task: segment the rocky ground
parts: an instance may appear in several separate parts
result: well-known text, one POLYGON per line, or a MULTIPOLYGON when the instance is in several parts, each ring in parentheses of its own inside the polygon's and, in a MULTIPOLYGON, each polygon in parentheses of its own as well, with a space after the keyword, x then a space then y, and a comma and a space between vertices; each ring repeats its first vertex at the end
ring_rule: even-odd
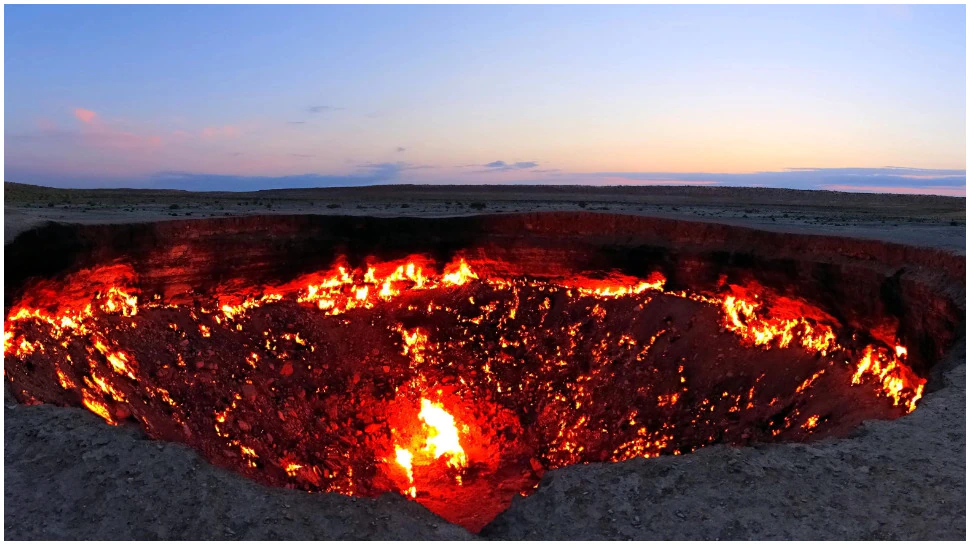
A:
MULTIPOLYGON (((181 539, 457 539, 482 537, 496 539, 962 539, 966 533, 966 416, 965 341, 961 341, 938 366, 943 377, 912 414, 893 421, 868 422, 849 438, 813 443, 742 448, 716 447, 677 457, 569 467, 548 473, 534 495, 517 500, 478 536, 446 523, 416 503, 391 495, 367 500, 267 488, 213 466, 181 445, 149 441, 133 427, 109 427, 89 411, 44 406, 24 407, 4 396, 5 537, 15 539, 181 539)), ((732 223, 776 230, 834 234, 940 247, 963 255, 965 244, 965 199, 707 188, 379 188, 230 194, 112 191, 72 192, 5 183, 5 241, 44 221, 101 223, 260 213, 311 213, 393 215, 438 215, 566 209, 656 215, 732 223)))

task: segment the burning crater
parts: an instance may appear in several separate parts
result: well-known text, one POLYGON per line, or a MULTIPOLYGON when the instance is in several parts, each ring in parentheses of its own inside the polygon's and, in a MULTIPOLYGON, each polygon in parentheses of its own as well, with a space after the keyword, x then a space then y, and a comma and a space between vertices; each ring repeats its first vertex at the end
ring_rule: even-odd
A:
POLYGON ((587 214, 537 214, 429 220, 315 217, 262 217, 114 226, 51 226, 25 234, 7 248, 7 311, 4 352, 7 383, 20 402, 84 406, 111 424, 135 422, 151 437, 188 444, 212 462, 269 485, 361 496, 400 492, 447 519, 477 532, 518 495, 529 495, 549 469, 575 464, 683 454, 708 445, 807 440, 845 434, 865 419, 893 419, 915 409, 925 389, 927 370, 957 335, 961 311, 940 287, 952 279, 899 264, 944 259, 934 253, 877 243, 768 233, 708 224, 587 214))

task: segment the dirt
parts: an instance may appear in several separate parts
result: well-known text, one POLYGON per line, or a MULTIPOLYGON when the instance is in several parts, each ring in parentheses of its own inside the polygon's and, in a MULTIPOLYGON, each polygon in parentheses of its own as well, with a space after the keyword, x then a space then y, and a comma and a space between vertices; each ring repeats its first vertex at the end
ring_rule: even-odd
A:
POLYGON ((168 190, 65 190, 5 182, 5 228, 10 233, 50 220, 71 223, 129 222, 255 214, 314 214, 419 217, 435 217, 493 213, 545 211, 590 211, 719 222, 786 232, 831 234, 945 248, 963 254, 965 249, 966 207, 964 198, 932 196, 847 193, 764 188, 528 186, 385 186, 206 193, 168 190))
MULTIPOLYGON (((916 411, 897 420, 867 422, 848 438, 804 444, 708 447, 688 455, 566 467, 546 473, 533 496, 513 499, 513 505, 484 529, 480 537, 498 539, 961 539, 966 533, 965 340, 961 340, 936 367, 946 370, 937 389, 926 394, 916 411)), ((458 539, 477 537, 395 494, 369 500, 267 487, 209 464, 185 446, 148 440, 134 427, 110 427, 90 412, 79 409, 18 405, 5 394, 5 536, 14 539, 181 539, 458 539)), ((173 192, 68 192, 6 184, 5 241, 26 229, 49 220, 89 223, 124 222, 266 212, 428 216, 541 210, 609 208, 609 212, 664 216, 739 224, 781 231, 825 233, 935 247, 963 255, 965 244, 965 199, 953 199, 731 189, 723 194, 690 190, 550 188, 391 188, 207 195, 173 192)))

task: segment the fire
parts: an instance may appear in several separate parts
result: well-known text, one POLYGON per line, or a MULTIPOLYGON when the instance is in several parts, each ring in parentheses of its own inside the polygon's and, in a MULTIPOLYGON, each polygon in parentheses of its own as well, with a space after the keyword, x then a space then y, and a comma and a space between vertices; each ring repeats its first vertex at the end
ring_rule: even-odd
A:
MULTIPOLYGON (((395 444, 395 461, 405 472, 408 478, 409 486, 405 493, 414 498, 416 494, 414 471, 414 465, 427 466, 442 458, 448 467, 460 471, 467 466, 467 458, 459 437, 459 431, 454 416, 447 411, 441 403, 433 402, 426 398, 421 398, 418 416, 420 430, 406 443, 417 446, 410 449, 395 444)), ((460 474, 456 476, 456 481, 461 484, 460 474)))
POLYGON ((416 488, 414 485, 414 478, 412 462, 413 456, 409 450, 398 447, 395 448, 397 464, 405 470, 410 486, 407 490, 407 495, 414 498, 416 495, 416 488))
POLYGON ((100 289, 89 299, 71 305, 15 303, 4 324, 5 370, 18 398, 85 407, 112 425, 133 418, 153 436, 190 443, 209 458, 271 484, 368 496, 394 489, 419 501, 445 489, 474 495, 482 475, 496 475, 508 451, 511 460, 526 466, 507 473, 537 480, 543 471, 567 465, 686 453, 717 442, 743 443, 740 429, 757 429, 752 440, 779 441, 807 434, 823 437, 840 417, 825 398, 829 389, 879 398, 880 404, 866 403, 867 414, 897 416, 914 410, 926 383, 910 369, 904 344, 846 326, 821 310, 758 287, 724 284, 716 293, 668 292, 664 276, 550 279, 496 277, 461 256, 442 268, 421 255, 391 262, 365 262, 357 267, 338 261, 333 268, 245 297, 199 296, 189 304, 164 303, 159 297, 144 297, 128 285, 100 289), (761 374, 736 373, 715 391, 704 391, 712 382, 696 376, 721 365, 719 348, 741 361, 759 351, 798 370, 779 379, 777 365, 761 374), (712 337, 703 362, 674 341, 689 333, 695 315, 712 337))
POLYGON ((781 317, 766 319, 758 316, 757 311, 762 303, 749 301, 729 294, 723 299, 722 308, 727 320, 726 326, 757 346, 770 347, 774 342, 781 348, 787 348, 796 338, 800 338, 799 344, 808 350, 825 355, 836 347, 834 331, 829 327, 811 323, 801 316, 781 317))
POLYGON ((441 404, 431 402, 427 399, 422 399, 419 417, 429 428, 426 450, 430 452, 434 458, 446 457, 449 465, 456 468, 461 468, 465 466, 465 454, 460 444, 454 417, 444 410, 441 404))
POLYGON ((478 275, 473 272, 465 260, 461 259, 457 268, 457 269, 450 273, 445 274, 442 279, 444 283, 458 286, 463 285, 475 279, 478 279, 478 275))
POLYGON ((125 317, 133 316, 137 314, 138 305, 137 296, 131 295, 125 291, 116 287, 113 287, 109 289, 102 307, 107 313, 120 313, 125 317))
MULTIPOLYGON (((308 284, 296 300, 302 303, 312 303, 329 314, 341 314, 357 307, 370 308, 378 301, 388 301, 408 290, 432 289, 438 286, 463 286, 480 278, 465 259, 459 258, 438 277, 426 275, 424 266, 412 259, 400 264, 373 264, 360 271, 341 266, 318 281, 308 284)), ((785 315, 773 310, 774 316, 767 318, 761 315, 764 303, 741 288, 733 287, 734 292, 721 297, 682 292, 669 294, 720 306, 724 315, 725 327, 756 346, 785 348, 794 344, 822 355, 845 349, 837 343, 832 327, 795 314, 785 315)), ((891 350, 869 344, 856 364, 852 384, 861 384, 864 376, 872 376, 880 383, 882 392, 897 405, 901 404, 911 411, 922 394, 924 381, 915 375, 902 363, 907 356, 906 346, 897 345, 891 350)), ((35 320, 51 324, 55 339, 70 334, 91 334, 94 312, 90 303, 79 311, 67 310, 52 316, 39 309, 19 308, 10 314, 5 325, 4 353, 26 358, 45 346, 17 336, 15 324, 35 320)), ((578 295, 614 299, 650 292, 664 292, 665 279, 657 272, 643 280, 621 279, 615 283, 579 280, 574 284, 578 295)), ((138 314, 139 305, 138 296, 126 288, 112 287, 96 298, 97 307, 106 313, 130 317, 138 314)), ((115 372, 137 381, 137 371, 131 358, 123 351, 109 348, 103 338, 92 333, 93 345, 103 356, 115 372)), ((218 308, 228 320, 239 320, 247 311, 285 299, 282 293, 268 293, 236 304, 223 303, 218 308)), ((402 332, 405 343, 404 354, 413 354, 417 363, 422 363, 421 354, 427 338, 421 331, 402 332)), ((501 278, 491 278, 487 281, 500 288, 513 287, 513 283, 501 278)), ((211 328, 204 324, 197 324, 202 337, 211 336, 211 328)), ((245 359, 255 369, 260 357, 254 352, 245 359)), ((426 417, 436 419, 434 405, 423 407, 426 417)), ((593 315, 602 320, 605 316, 603 309, 598 306, 593 309, 593 315)), ((661 400, 662 404, 676 404, 677 394, 661 400)), ((513 321, 517 315, 513 307, 507 316, 513 321)), ((550 304, 547 298, 540 304, 548 310, 550 304)), ((148 306, 172 306, 150 302, 148 306)), ((811 385, 813 377, 799 391, 811 385)), ((296 343, 304 344, 297 333, 296 343)), ((60 383, 70 383, 59 375, 60 383)))
POLYGON ((81 389, 82 398, 82 402, 85 407, 105 420, 109 424, 116 425, 116 423, 112 417, 107 405, 95 396, 86 390, 81 389))
POLYGON ((911 370, 902 363, 900 353, 905 357, 906 351, 904 347, 897 346, 895 352, 869 345, 856 366, 856 371, 852 378, 852 384, 856 385, 861 384, 865 375, 871 375, 881 383, 882 390, 886 396, 892 398, 894 405, 905 404, 909 413, 915 409, 916 402, 921 398, 925 381, 915 376, 911 370))
POLYGON ((58 368, 56 371, 57 373, 59 383, 63 389, 67 390, 71 390, 76 388, 76 384, 65 375, 63 371, 58 368))

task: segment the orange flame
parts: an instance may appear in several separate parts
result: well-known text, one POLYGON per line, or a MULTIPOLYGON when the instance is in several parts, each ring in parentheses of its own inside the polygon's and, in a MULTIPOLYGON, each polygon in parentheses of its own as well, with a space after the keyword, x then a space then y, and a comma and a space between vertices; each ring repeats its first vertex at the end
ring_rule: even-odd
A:
POLYGON ((424 421, 429 429, 426 449, 436 458, 447 457, 449 465, 456 468, 464 467, 466 460, 465 454, 459 442, 458 431, 453 416, 446 412, 441 404, 432 402, 427 399, 422 399, 419 418, 424 421))
POLYGON ((407 495, 414 498, 416 495, 416 488, 414 485, 414 479, 412 462, 413 456, 409 450, 398 447, 396 447, 396 461, 406 472, 410 485, 409 489, 407 491, 407 495))
POLYGON ((465 260, 461 258, 457 270, 450 273, 445 274, 442 279, 444 283, 458 286, 463 285, 472 280, 479 278, 477 274, 473 272, 465 260))
MULTIPOLYGON (((444 459, 449 467, 460 470, 467 466, 467 457, 460 443, 459 432, 454 416, 445 410, 443 404, 434 402, 422 397, 420 410, 418 417, 422 424, 423 445, 414 449, 414 452, 395 444, 395 461, 406 473, 410 487, 404 492, 414 498, 416 494, 414 471, 414 465, 426 466, 439 459, 444 459)), ((460 476, 457 483, 461 484, 460 476)))

